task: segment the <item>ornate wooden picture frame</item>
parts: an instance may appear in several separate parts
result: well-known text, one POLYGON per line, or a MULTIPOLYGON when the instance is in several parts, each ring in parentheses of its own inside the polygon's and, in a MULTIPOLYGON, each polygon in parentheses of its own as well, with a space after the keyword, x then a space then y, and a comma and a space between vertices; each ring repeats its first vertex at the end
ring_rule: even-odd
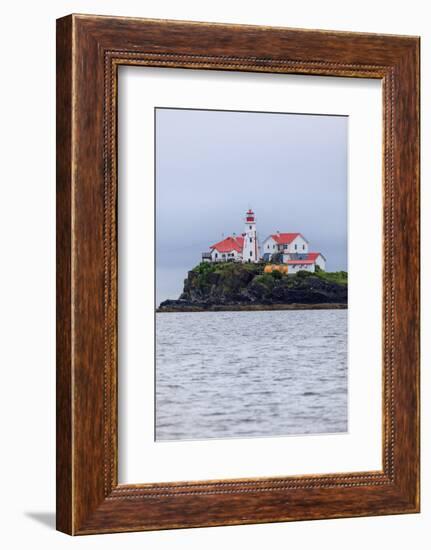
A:
POLYGON ((71 15, 57 21, 57 529, 69 534, 83 534, 285 521, 419 512, 419 39, 415 37, 124 18, 71 15), (133 485, 118 484, 117 391, 117 73, 119 65, 183 68, 381 79, 383 87, 384 168, 383 179, 383 412, 382 471, 269 478, 156 483, 133 485))

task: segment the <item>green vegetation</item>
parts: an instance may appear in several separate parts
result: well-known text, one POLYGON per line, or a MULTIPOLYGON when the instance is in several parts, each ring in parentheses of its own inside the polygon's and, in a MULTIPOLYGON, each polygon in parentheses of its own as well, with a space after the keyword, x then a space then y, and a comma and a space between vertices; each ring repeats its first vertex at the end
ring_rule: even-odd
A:
POLYGON ((251 271, 262 270, 267 264, 267 262, 249 263, 245 263, 230 261, 225 261, 223 262, 202 262, 193 268, 193 271, 197 272, 210 270, 211 271, 221 271, 241 269, 246 269, 251 271))
POLYGON ((313 273, 305 270, 300 270, 294 276, 298 279, 305 279, 309 277, 314 275, 313 273))
POLYGON ((253 279, 253 283, 264 285, 267 288, 271 290, 274 287, 275 283, 275 279, 272 274, 273 273, 264 273, 260 275, 258 275, 253 279))
POLYGON ((213 273, 220 275, 233 274, 246 271, 247 272, 258 274, 262 273, 265 265, 265 263, 247 263, 225 262, 202 262, 192 269, 193 272, 205 277, 207 274, 213 273))
POLYGON ((282 278, 283 277, 283 273, 277 270, 275 270, 270 273, 270 274, 274 279, 278 280, 282 278))
POLYGON ((216 283, 219 284, 228 291, 237 288, 242 285, 247 285, 251 280, 255 283, 263 285, 268 289, 272 289, 276 281, 283 281, 287 286, 291 287, 295 286, 302 281, 311 277, 317 277, 325 281, 343 285, 348 285, 348 275, 346 271, 328 272, 321 270, 317 265, 314 273, 307 271, 300 271, 295 274, 285 274, 279 271, 275 270, 270 273, 264 273, 265 262, 255 263, 217 262, 218 263, 202 262, 191 270, 198 275, 196 283, 202 289, 216 283))
POLYGON ((348 273, 345 271, 331 272, 327 272, 322 270, 316 265, 316 271, 314 275, 326 281, 335 283, 343 285, 348 285, 348 273))

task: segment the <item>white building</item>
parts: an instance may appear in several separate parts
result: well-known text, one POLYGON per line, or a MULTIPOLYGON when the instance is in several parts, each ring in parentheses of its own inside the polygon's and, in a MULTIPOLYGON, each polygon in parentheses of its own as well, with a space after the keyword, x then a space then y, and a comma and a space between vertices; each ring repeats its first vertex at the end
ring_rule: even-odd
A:
POLYGON ((326 258, 319 252, 309 252, 309 241, 300 233, 277 233, 269 235, 262 244, 262 256, 260 253, 256 225, 255 213, 250 209, 246 212, 245 221, 245 230, 240 236, 232 235, 210 246, 210 251, 202 253, 202 260, 210 262, 225 262, 230 261, 248 263, 255 263, 260 261, 282 263, 288 265, 288 273, 296 273, 303 270, 312 272, 316 271, 316 266, 325 271, 326 266, 326 258))
POLYGON ((316 271, 316 266, 325 271, 326 261, 323 255, 319 253, 315 252, 311 252, 300 256, 304 256, 303 258, 287 259, 282 261, 288 265, 288 273, 296 273, 299 271, 308 271, 312 272, 316 271))
POLYGON ((271 256, 276 253, 289 254, 308 253, 308 241, 299 233, 282 233, 278 232, 275 234, 271 235, 264 241, 262 246, 264 257, 267 255, 271 256))
POLYGON ((257 235, 256 228, 256 220, 254 212, 250 209, 246 212, 245 223, 245 230, 243 234, 244 239, 243 244, 242 261, 254 263, 258 262, 260 258, 257 235))
POLYGON ((289 273, 296 273, 301 270, 314 272, 317 265, 320 269, 325 270, 326 264, 326 258, 319 252, 309 252, 309 243, 305 237, 300 233, 282 233, 278 232, 269 236, 263 243, 263 261, 271 262, 276 254, 279 262, 287 264, 289 273))
POLYGON ((205 261, 217 262, 236 261, 242 261, 242 257, 244 240, 243 236, 238 236, 233 235, 226 238, 210 247, 210 253, 203 253, 202 258, 205 261))

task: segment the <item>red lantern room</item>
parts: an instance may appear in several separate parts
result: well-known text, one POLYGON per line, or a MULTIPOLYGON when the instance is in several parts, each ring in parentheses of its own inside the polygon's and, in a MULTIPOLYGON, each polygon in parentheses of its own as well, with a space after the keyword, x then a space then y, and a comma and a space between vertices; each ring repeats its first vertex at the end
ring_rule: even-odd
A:
POLYGON ((249 223, 249 222, 254 223, 255 221, 255 216, 254 212, 250 209, 249 209, 246 214, 246 222, 249 223))

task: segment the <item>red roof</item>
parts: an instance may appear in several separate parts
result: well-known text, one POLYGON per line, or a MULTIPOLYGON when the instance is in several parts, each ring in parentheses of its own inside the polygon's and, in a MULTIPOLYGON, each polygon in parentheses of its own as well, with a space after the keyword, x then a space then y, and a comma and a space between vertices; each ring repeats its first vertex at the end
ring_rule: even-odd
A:
POLYGON ((282 245, 286 244, 290 244, 296 237, 300 236, 302 237, 303 236, 299 233, 278 233, 276 234, 271 235, 271 236, 276 243, 282 245))
POLYGON ((210 245, 210 249, 215 249, 221 253, 228 253, 234 251, 238 252, 242 252, 243 248, 244 236, 238 236, 234 237, 230 236, 223 240, 211 246, 210 245))
POLYGON ((306 254, 306 259, 300 260, 302 259, 288 260, 287 263, 292 265, 299 264, 306 264, 304 265, 314 264, 317 258, 320 256, 325 259, 321 253, 319 252, 311 252, 306 254))
POLYGON ((322 256, 322 258, 324 258, 322 254, 319 252, 309 252, 307 255, 307 259, 315 261, 318 257, 318 256, 322 256))
POLYGON ((310 265, 315 263, 314 260, 310 260, 309 259, 305 260, 288 260, 287 263, 289 265, 310 265))

